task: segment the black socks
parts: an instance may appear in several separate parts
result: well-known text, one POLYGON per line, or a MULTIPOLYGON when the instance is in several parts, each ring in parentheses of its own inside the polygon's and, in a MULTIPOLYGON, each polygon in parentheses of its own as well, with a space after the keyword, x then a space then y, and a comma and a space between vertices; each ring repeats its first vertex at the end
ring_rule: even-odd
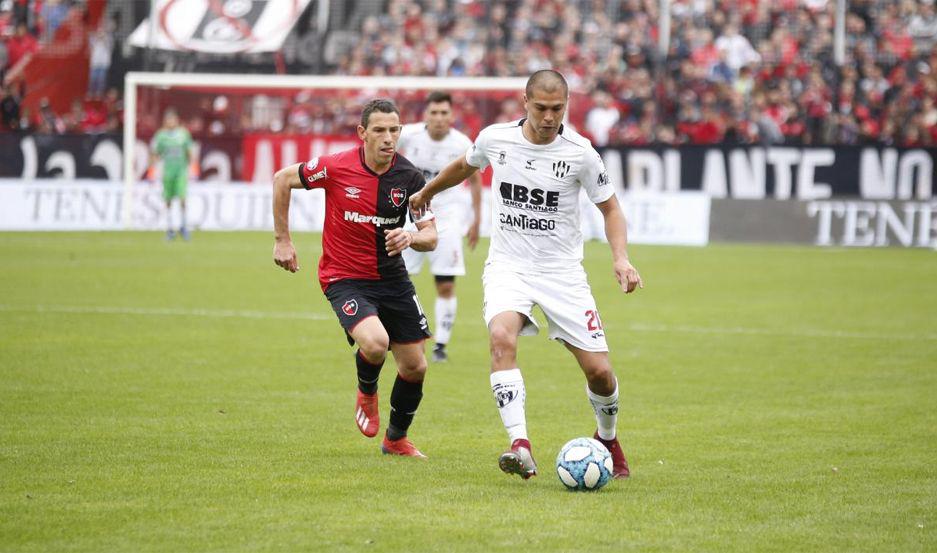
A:
POLYGON ((389 425, 387 429, 387 438, 392 441, 405 437, 422 398, 423 381, 413 382, 405 380, 398 374, 394 384, 391 396, 391 409, 389 425))
POLYGON ((358 385, 359 390, 363 393, 371 395, 377 392, 379 376, 383 363, 376 365, 370 363, 361 355, 360 350, 356 353, 356 358, 358 385))

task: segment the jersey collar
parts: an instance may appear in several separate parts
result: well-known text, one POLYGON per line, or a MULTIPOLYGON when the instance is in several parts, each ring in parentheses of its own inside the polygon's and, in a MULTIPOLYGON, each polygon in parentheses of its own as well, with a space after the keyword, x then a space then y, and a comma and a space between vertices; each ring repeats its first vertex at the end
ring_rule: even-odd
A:
MULTIPOLYGON (((520 119, 517 125, 517 126, 522 127, 525 122, 526 122, 527 118, 525 117, 520 119)), ((564 130, 564 124, 561 123, 558 130, 558 135, 562 135, 562 134, 564 130)))
POLYGON ((396 162, 397 157, 397 153, 396 151, 386 171, 380 174, 375 172, 370 168, 366 165, 364 153, 364 148, 362 144, 358 149, 358 155, 361 166, 369 173, 374 176, 379 177, 388 173, 394 166, 396 162))

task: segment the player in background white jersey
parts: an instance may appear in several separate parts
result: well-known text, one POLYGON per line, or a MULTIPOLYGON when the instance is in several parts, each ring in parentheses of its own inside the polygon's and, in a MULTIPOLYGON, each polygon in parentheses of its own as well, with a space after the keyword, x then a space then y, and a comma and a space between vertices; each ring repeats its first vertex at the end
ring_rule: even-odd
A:
MULTIPOLYGON (((449 359, 445 347, 450 341, 457 310, 457 298, 455 294, 455 277, 465 275, 462 240, 467 220, 466 208, 468 203, 463 186, 439 193, 434 197, 433 207, 438 225, 438 244, 436 250, 424 252, 408 249, 402 254, 409 274, 417 274, 427 259, 434 277, 437 296, 435 302, 435 345, 432 355, 433 362, 443 362, 449 359)), ((450 93, 436 90, 428 95, 424 115, 424 122, 405 126, 398 142, 398 150, 422 171, 426 180, 430 180, 454 159, 461 157, 473 143, 468 137, 452 127, 454 117, 450 93)), ((480 218, 481 188, 481 176, 476 173, 469 178, 472 211, 467 234, 468 245, 473 251, 478 242, 480 218)))
POLYGON ((644 286, 636 269, 628 259, 626 222, 599 155, 588 140, 561 125, 568 104, 568 85, 561 74, 552 70, 536 71, 527 82, 524 99, 527 117, 516 122, 492 125, 483 130, 465 156, 451 163, 409 200, 413 206, 424 207, 443 189, 456 185, 490 163, 492 167, 492 238, 484 274, 485 318, 489 331, 491 359, 491 387, 512 446, 499 459, 500 470, 526 479, 537 473, 526 426, 524 382, 517 364, 517 337, 538 331, 532 315, 532 305, 539 305, 548 319, 550 337, 561 341, 577 360, 587 380, 586 393, 594 411, 598 428, 595 435, 612 453, 615 478, 628 477, 629 467, 617 438, 618 382, 610 364, 604 332, 582 265, 582 236, 579 229, 579 191, 583 188, 602 213, 616 277, 625 294, 644 286))

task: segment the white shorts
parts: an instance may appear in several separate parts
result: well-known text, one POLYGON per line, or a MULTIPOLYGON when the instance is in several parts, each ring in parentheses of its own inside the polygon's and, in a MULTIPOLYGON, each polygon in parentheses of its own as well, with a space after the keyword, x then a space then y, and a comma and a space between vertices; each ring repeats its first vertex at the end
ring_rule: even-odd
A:
POLYGON ((436 250, 426 252, 420 252, 409 248, 403 251, 403 257, 408 273, 412 275, 419 273, 425 260, 429 260, 431 274, 438 276, 458 276, 465 275, 465 269, 462 245, 462 236, 460 232, 445 231, 439 233, 436 250))
POLYGON ((521 331, 521 335, 535 335, 540 330, 532 314, 533 305, 538 305, 546 316, 549 328, 549 338, 563 341, 581 350, 593 352, 607 352, 608 348, 602 324, 584 270, 556 273, 525 273, 492 264, 486 266, 483 277, 484 295, 484 317, 487 326, 496 315, 505 312, 518 312, 527 317, 527 321, 521 331))

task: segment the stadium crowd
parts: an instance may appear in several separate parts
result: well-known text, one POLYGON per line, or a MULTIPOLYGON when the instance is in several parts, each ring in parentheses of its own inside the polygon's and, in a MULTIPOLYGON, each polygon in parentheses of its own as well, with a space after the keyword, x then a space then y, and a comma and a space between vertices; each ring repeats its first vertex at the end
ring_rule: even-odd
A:
MULTIPOLYGON (((657 48, 661 34, 658 0, 389 0, 356 21, 353 42, 336 55, 330 72, 338 75, 523 76, 538 69, 552 67, 564 72, 576 94, 570 108, 570 122, 599 145, 743 143, 937 145, 937 12, 933 0, 852 0, 847 4, 845 62, 839 66, 833 57, 835 0, 672 0, 669 49, 664 57, 657 48)), ((196 135, 255 130, 278 132, 343 132, 352 122, 361 102, 355 95, 329 97, 302 93, 287 98, 259 96, 254 100, 215 102, 183 117, 196 135)), ((515 98, 457 94, 462 128, 472 133, 489 121, 520 116, 522 108, 515 98)), ((19 52, 48 33, 37 15, 33 38, 5 26, 0 12, 0 35, 8 37, 6 51, 19 52)), ((96 109, 105 109, 105 123, 93 127, 99 131, 119 124, 119 99, 112 90, 96 109)), ((0 0, 0 11, 6 4, 24 5, 37 13, 68 0, 0 0)), ((421 98, 403 101, 404 113, 417 119, 421 98)), ((32 127, 50 131, 40 117, 33 117, 32 127)), ((8 89, 1 101, 9 105, 16 94, 8 89)), ((68 125, 51 125, 52 132, 68 125)))
POLYGON ((38 51, 40 45, 49 43, 57 30, 64 22, 74 3, 70 0, 0 0, 0 73, 5 72, 17 64, 23 57, 38 51))
POLYGON ((390 0, 384 15, 363 20, 359 42, 336 68, 337 74, 495 76, 525 75, 540 68, 554 67, 569 77, 572 87, 589 95, 588 112, 572 111, 572 121, 598 144, 694 143, 739 142, 826 144, 880 143, 909 146, 937 144, 937 17, 933 0, 852 0, 849 4, 846 21, 846 58, 842 68, 833 61, 834 0, 673 0, 669 50, 666 57, 658 55, 659 17, 657 0, 530 0, 479 2, 390 0))
POLYGON ((19 66, 20 62, 37 54, 41 48, 51 46, 57 30, 67 23, 71 10, 83 10, 83 2, 79 0, 0 0, 0 130, 21 130, 48 134, 110 132, 119 132, 122 119, 120 93, 116 88, 107 89, 107 78, 115 43, 113 21, 106 19, 98 28, 92 29, 82 26, 87 34, 89 63, 88 86, 86 94, 75 98, 66 113, 56 113, 50 106, 47 98, 40 99, 38 107, 32 111, 22 105, 26 89, 19 66))

